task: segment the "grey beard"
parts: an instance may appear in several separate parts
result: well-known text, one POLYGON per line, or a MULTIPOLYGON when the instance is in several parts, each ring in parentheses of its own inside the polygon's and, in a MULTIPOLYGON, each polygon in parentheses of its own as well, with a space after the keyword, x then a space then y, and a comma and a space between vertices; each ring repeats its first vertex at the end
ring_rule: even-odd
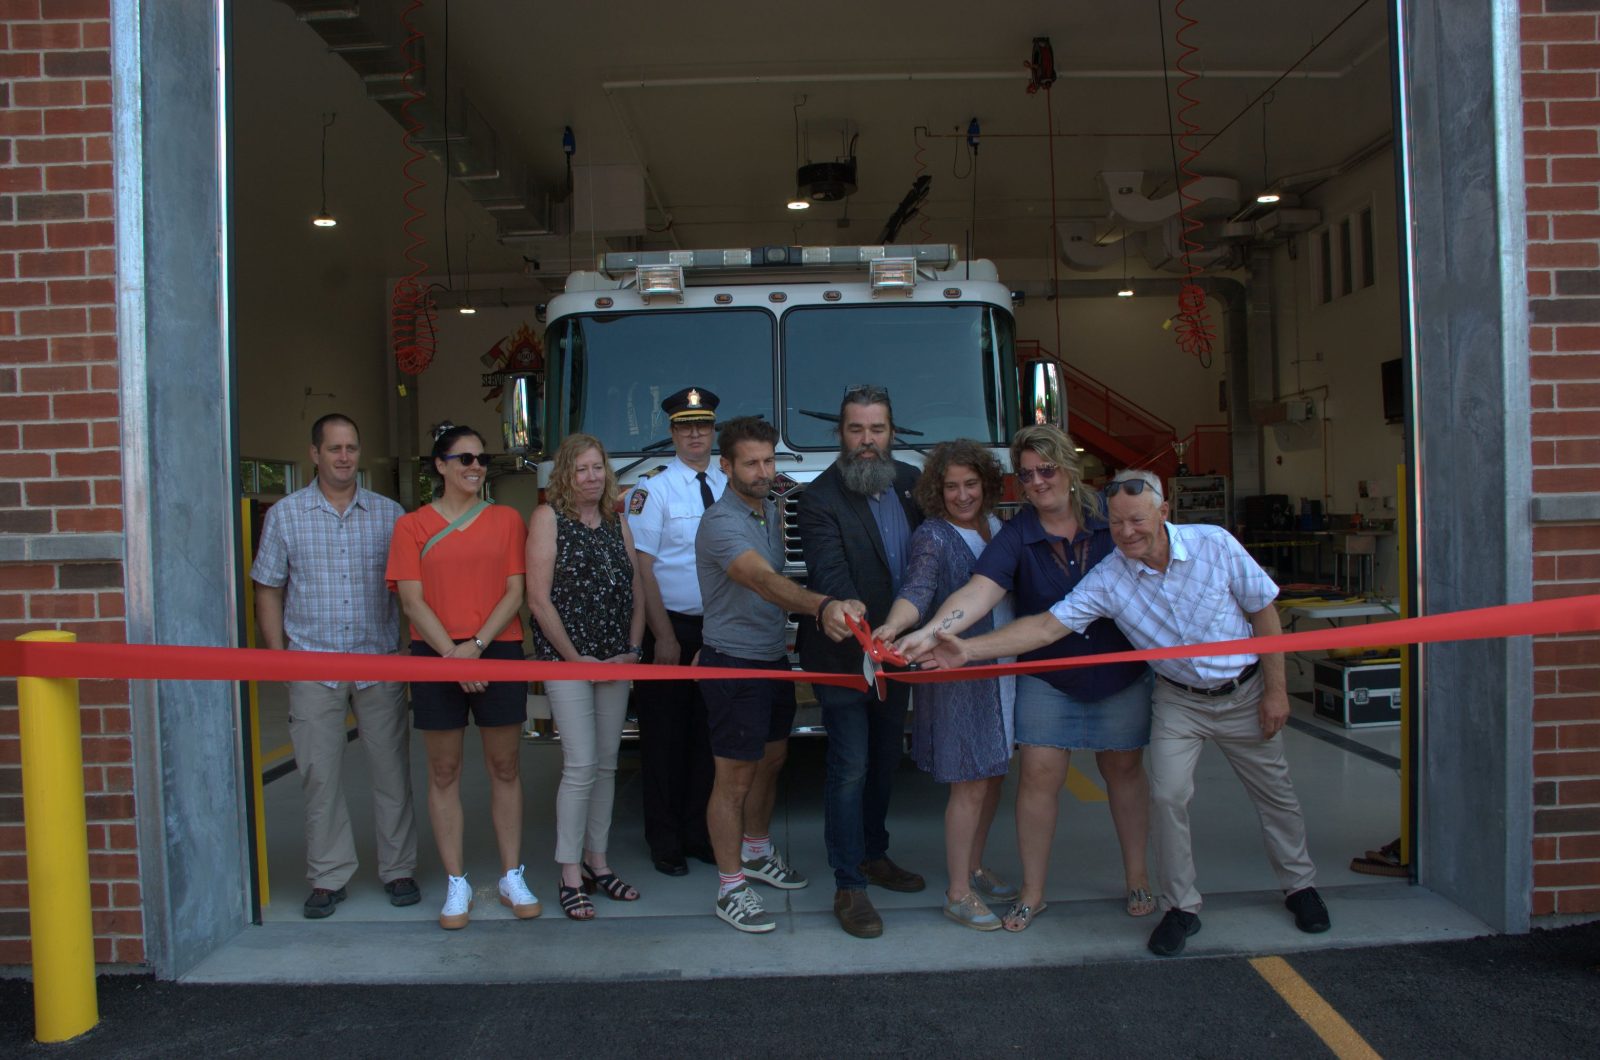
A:
POLYGON ((866 496, 876 496, 893 484, 896 472, 893 461, 886 457, 865 460, 842 455, 838 465, 841 478, 846 488, 858 494, 866 496))

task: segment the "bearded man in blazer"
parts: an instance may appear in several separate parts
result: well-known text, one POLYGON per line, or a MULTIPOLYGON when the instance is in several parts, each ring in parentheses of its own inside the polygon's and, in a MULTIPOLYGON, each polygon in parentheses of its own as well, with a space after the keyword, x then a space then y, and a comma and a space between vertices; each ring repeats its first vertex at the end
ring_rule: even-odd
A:
MULTIPOLYGON (((798 520, 809 588, 828 599, 864 601, 872 628, 885 622, 904 575, 910 536, 923 517, 911 496, 919 471, 892 458, 893 416, 888 390, 873 385, 847 388, 839 413, 840 451, 839 459, 800 494, 798 520)), ((925 880, 889 859, 886 820, 893 776, 901 756, 910 688, 892 681, 882 703, 873 689, 863 693, 832 686, 814 685, 828 737, 825 789, 825 843, 837 886, 833 908, 843 930, 857 937, 874 938, 882 934, 882 921, 865 892, 869 883, 897 891, 921 891, 925 880)), ((818 630, 816 616, 800 617, 798 646, 802 668, 813 672, 860 673, 863 653, 853 638, 837 643, 818 630)))

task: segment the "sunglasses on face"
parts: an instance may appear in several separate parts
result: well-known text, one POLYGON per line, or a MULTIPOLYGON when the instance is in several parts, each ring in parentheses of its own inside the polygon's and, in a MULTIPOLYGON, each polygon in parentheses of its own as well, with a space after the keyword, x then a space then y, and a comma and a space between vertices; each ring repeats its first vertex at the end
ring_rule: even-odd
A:
POLYGON ((442 459, 446 461, 459 461, 462 467, 469 467, 476 463, 482 467, 487 468, 490 463, 490 456, 486 453, 476 453, 466 452, 446 455, 442 459))
POLYGON ((1113 481, 1105 487, 1105 493, 1108 498, 1115 495, 1120 491, 1130 496, 1139 496, 1148 488, 1159 497, 1161 491, 1143 479, 1130 479, 1113 481))
POLYGON ((1054 479, 1058 470, 1057 465, 1049 464, 1041 464, 1033 468, 1022 468, 1017 473, 1017 478, 1024 485, 1031 483, 1036 474, 1043 481, 1049 481, 1054 479))

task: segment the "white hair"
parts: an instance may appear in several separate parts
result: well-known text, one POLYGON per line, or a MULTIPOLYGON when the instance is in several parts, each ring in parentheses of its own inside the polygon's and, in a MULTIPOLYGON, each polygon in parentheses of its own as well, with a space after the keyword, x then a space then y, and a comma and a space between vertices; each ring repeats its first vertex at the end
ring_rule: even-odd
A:
POLYGON ((1165 501, 1164 490, 1159 476, 1149 470, 1141 469, 1123 469, 1117 471, 1113 476, 1111 482, 1115 483, 1135 479, 1145 482, 1149 490, 1153 491, 1155 503, 1159 505, 1165 501))

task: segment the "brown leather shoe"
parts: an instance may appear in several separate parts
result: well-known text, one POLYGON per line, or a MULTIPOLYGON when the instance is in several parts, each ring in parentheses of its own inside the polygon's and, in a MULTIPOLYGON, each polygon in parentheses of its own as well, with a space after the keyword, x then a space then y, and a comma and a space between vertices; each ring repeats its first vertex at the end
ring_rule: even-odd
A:
POLYGON ((859 938, 875 938, 881 936, 883 928, 882 920, 864 890, 837 890, 834 901, 834 913, 841 926, 847 933, 859 938))
POLYGON ((922 876, 904 869, 886 857, 865 862, 859 867, 870 883, 892 891, 907 893, 921 892, 925 887, 925 882, 922 876))

